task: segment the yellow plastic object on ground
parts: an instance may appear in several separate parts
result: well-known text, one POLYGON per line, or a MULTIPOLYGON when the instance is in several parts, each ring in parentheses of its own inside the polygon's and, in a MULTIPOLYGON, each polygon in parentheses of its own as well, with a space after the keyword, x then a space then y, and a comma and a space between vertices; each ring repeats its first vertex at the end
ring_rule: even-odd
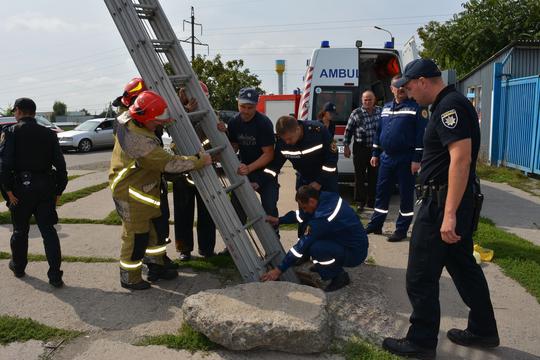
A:
POLYGON ((477 244, 475 244, 474 247, 474 252, 475 252, 479 253, 481 261, 485 262, 489 262, 493 259, 494 253, 494 251, 490 249, 484 248, 477 244))

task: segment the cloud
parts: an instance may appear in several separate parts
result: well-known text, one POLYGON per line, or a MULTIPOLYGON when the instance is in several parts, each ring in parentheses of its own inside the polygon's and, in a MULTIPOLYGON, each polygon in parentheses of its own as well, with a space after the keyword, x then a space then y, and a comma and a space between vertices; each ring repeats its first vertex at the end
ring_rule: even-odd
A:
POLYGON ((34 83, 38 82, 38 79, 33 77, 31 77, 25 76, 27 77, 22 77, 18 79, 17 78, 17 83, 23 84, 27 84, 34 83))
POLYGON ((84 23, 71 23, 58 17, 41 15, 36 13, 28 13, 9 17, 2 26, 6 30, 11 32, 18 31, 16 32, 23 31, 48 32, 55 32, 74 31, 78 30, 85 31, 93 31, 101 29, 103 27, 98 24, 84 23))

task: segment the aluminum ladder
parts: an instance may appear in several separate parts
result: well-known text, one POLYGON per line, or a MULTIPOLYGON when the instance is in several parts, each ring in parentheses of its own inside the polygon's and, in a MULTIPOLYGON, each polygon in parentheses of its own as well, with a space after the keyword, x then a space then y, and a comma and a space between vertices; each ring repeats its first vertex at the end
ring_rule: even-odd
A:
MULTIPOLYGON (((213 155, 218 155, 225 175, 221 178, 211 166, 190 173, 241 275, 246 282, 259 281, 260 276, 271 266, 276 267, 284 257, 285 253, 277 235, 271 226, 265 221, 266 215, 259 200, 246 177, 237 174, 239 161, 225 134, 217 130, 217 117, 201 88, 197 78, 158 0, 104 0, 107 7, 140 74, 148 87, 161 95, 168 103, 170 114, 176 121, 167 128, 176 145, 176 150, 183 154, 196 154, 202 147, 201 140, 209 140, 211 148, 207 152, 213 155), (185 87, 188 97, 197 99, 198 109, 186 114, 175 89, 179 87, 185 87), (229 198, 232 191, 236 195, 248 221, 243 225, 229 198), (172 74, 168 74, 163 66, 169 64, 172 74)), ((298 278, 292 270, 288 270, 280 277, 284 280, 299 283, 298 278)))

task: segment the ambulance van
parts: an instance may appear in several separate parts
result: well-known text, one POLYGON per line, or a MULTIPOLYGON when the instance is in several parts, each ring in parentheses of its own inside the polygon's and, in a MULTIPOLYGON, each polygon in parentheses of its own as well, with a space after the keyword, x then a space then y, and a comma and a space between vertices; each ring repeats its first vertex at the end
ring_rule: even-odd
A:
POLYGON ((361 41, 357 41, 355 48, 332 48, 327 41, 323 41, 320 48, 314 50, 311 59, 308 64, 304 81, 304 89, 298 111, 298 118, 304 120, 316 120, 318 114, 326 102, 333 102, 336 106, 337 115, 334 120, 336 125, 335 138, 339 152, 338 171, 340 184, 354 185, 354 170, 352 156, 348 159, 343 156, 344 149, 343 140, 346 124, 352 111, 361 106, 361 94, 366 90, 371 90, 375 93, 378 105, 382 106, 386 102, 391 101, 393 97, 390 88, 391 77, 401 72, 401 65, 400 56, 397 50, 390 48, 362 48, 361 41))

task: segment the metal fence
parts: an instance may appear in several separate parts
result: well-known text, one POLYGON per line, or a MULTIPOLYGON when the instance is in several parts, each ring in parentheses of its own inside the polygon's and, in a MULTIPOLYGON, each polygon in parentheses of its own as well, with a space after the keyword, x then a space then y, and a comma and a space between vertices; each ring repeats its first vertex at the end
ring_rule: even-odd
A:
POLYGON ((540 76, 531 76, 501 82, 500 95, 498 123, 498 133, 493 133, 492 146, 497 146, 491 154, 496 156, 495 163, 521 170, 528 173, 540 174, 540 76))

